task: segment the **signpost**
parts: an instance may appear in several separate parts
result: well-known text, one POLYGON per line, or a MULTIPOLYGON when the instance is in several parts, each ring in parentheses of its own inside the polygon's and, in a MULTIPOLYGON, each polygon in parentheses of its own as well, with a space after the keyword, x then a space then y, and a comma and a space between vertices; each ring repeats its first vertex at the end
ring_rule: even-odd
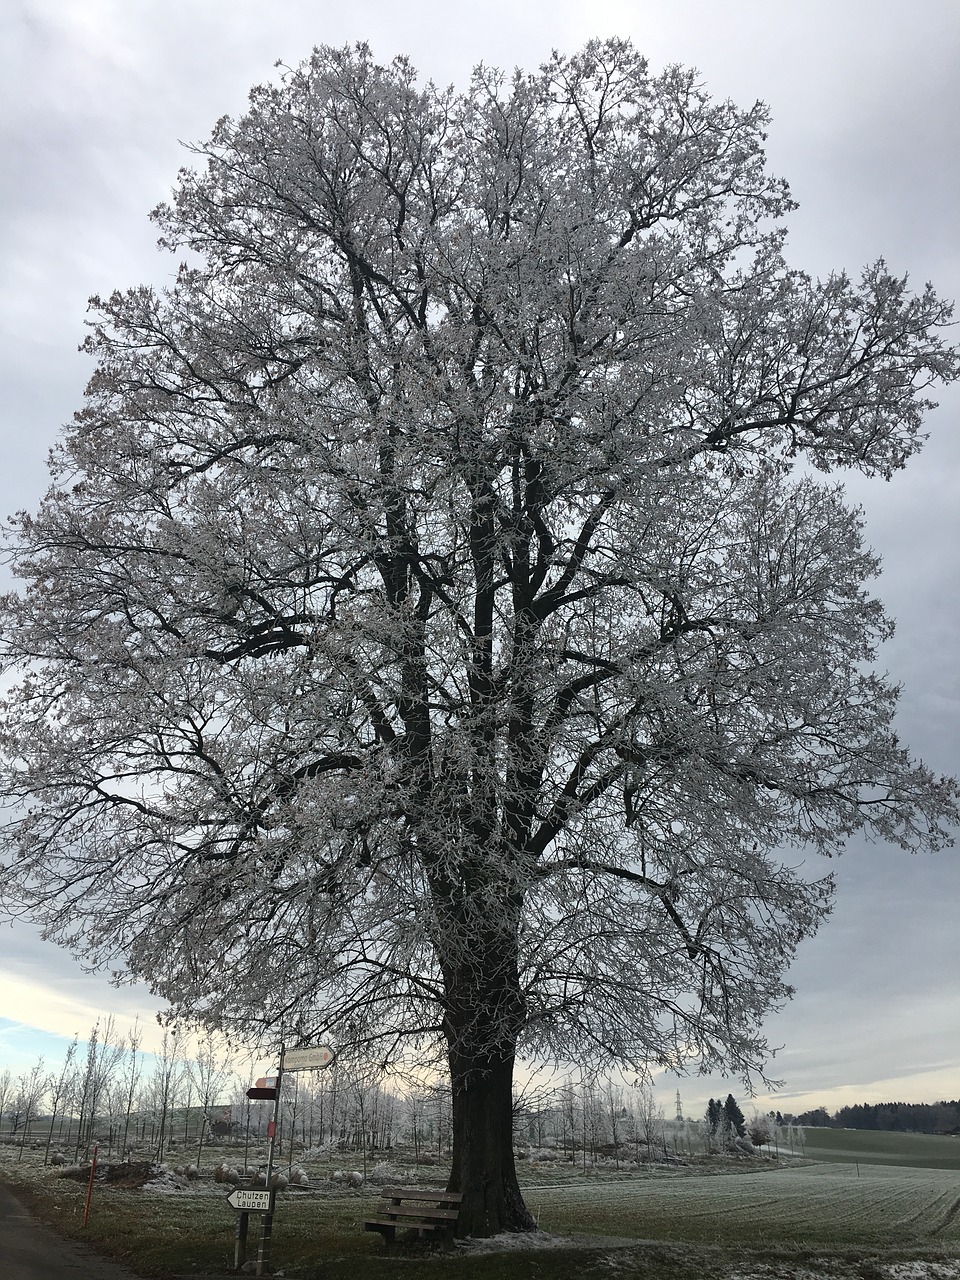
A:
POLYGON ((235 1209, 250 1212, 270 1212, 272 1194, 270 1190, 261 1190, 241 1188, 235 1188, 227 1198, 229 1204, 235 1209))
POLYGON ((238 1272, 246 1259, 246 1250, 250 1212, 261 1213, 270 1216, 272 1209, 273 1192, 269 1189, 265 1190, 242 1188, 236 1188, 227 1196, 227 1201, 238 1213, 235 1234, 234 1270, 238 1272))
POLYGON ((281 1069, 285 1071, 294 1071, 323 1068, 331 1064, 336 1056, 331 1046, 323 1045, 305 1048, 285 1050, 282 1056, 281 1069))
POLYGON ((273 1116, 268 1125, 269 1144, 266 1171, 266 1190, 235 1188, 227 1198, 230 1205, 239 1212, 236 1232, 235 1269, 239 1270, 245 1257, 249 1212, 263 1213, 256 1271, 256 1275, 263 1276, 269 1261, 274 1205, 274 1191, 272 1185, 274 1154, 280 1108, 282 1077, 284 1072, 321 1069, 330 1065, 336 1057, 331 1046, 323 1045, 287 1050, 281 1045, 280 1064, 275 1076, 271 1075, 259 1078, 254 1086, 246 1091, 251 1100, 274 1101, 273 1116))

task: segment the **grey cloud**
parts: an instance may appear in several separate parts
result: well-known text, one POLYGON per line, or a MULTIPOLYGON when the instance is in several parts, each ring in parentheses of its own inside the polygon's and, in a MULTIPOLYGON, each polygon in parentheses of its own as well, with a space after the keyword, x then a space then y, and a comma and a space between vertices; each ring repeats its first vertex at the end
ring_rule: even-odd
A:
MULTIPOLYGON (((555 45, 570 49, 592 34, 629 34, 657 66, 672 61, 698 65, 709 90, 745 104, 764 97, 774 112, 768 147, 771 168, 789 179, 802 207, 790 220, 789 259, 816 274, 838 267, 854 271, 880 254, 919 284, 929 277, 946 296, 960 296, 960 251, 957 246, 960 13, 953 0, 869 0, 727 0, 652 0, 585 8, 575 0, 499 2, 459 13, 425 0, 405 6, 374 0, 320 13, 310 0, 280 0, 268 9, 253 0, 156 0, 136 5, 109 0, 77 6, 25 0, 13 9, 5 75, 9 107, 0 132, 6 188, 0 244, 0 373, 2 377, 0 513, 35 504, 44 486, 43 458, 58 429, 78 406, 88 364, 76 355, 87 294, 169 276, 174 263, 155 254, 147 211, 165 195, 186 156, 176 140, 205 138, 218 115, 242 111, 248 86, 269 77, 276 57, 294 65, 314 43, 369 39, 379 57, 408 52, 425 77, 462 80, 473 62, 533 66, 555 45)), ((916 860, 896 850, 854 842, 835 868, 810 862, 811 874, 838 871, 837 911, 818 937, 803 945, 792 976, 799 995, 767 1029, 785 1047, 771 1070, 787 1077, 790 1097, 877 1079, 908 1077, 960 1061, 960 1028, 954 991, 959 956, 954 917, 960 879, 954 854, 916 860)), ((957 589, 960 584, 960 389, 953 388, 931 420, 928 449, 889 485, 850 477, 849 493, 866 507, 867 537, 884 556, 884 575, 874 586, 900 623, 880 659, 905 686, 899 722, 906 742, 940 771, 960 768, 957 589)), ((96 989, 105 1008, 119 996, 21 928, 0 930, 0 971, 38 974, 80 995, 96 989)), ((680 1086, 691 1098, 727 1090, 734 1082, 712 1078, 680 1086)))

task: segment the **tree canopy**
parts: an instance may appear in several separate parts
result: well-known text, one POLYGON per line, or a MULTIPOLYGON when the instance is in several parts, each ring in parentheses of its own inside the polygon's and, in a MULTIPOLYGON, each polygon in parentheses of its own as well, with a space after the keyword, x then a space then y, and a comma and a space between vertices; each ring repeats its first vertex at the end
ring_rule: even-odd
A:
POLYGON ((897 689, 870 667, 890 624, 866 585, 878 566, 839 487, 814 476, 842 466, 889 478, 920 446, 930 384, 956 376, 958 358, 940 336, 950 311, 929 286, 915 295, 882 264, 818 282, 786 266, 781 219, 792 207, 787 186, 764 169, 765 109, 713 102, 690 71, 652 73, 630 44, 611 40, 513 77, 481 66, 466 93, 420 85, 405 59, 378 66, 367 48, 326 49, 251 94, 247 115, 221 121, 156 217, 164 246, 186 259, 169 289, 138 287, 95 301, 88 400, 53 455, 53 484, 36 515, 20 514, 12 528, 13 566, 26 585, 3 602, 5 798, 4 900, 88 957, 118 956, 178 1010, 268 1040, 330 1034, 386 1063, 442 1045, 454 1087, 454 1185, 466 1191, 460 1230, 480 1233, 529 1224, 512 1168, 510 1086, 515 1054, 639 1068, 727 1065, 744 1074, 764 1070, 763 1016, 786 998, 789 958, 829 911, 830 877, 811 882, 789 863, 790 846, 834 853, 858 829, 914 849, 948 842, 958 790, 911 758, 891 729, 897 689))

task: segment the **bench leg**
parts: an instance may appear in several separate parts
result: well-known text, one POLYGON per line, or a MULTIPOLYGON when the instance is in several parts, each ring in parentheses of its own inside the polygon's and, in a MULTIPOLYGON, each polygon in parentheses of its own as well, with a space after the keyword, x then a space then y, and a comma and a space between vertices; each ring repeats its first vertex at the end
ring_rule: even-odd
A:
POLYGON ((387 1249, 390 1249, 395 1242, 396 1234, 396 1227, 391 1225, 376 1224, 376 1225, 371 1224, 365 1228, 371 1231, 375 1231, 382 1236, 387 1249))

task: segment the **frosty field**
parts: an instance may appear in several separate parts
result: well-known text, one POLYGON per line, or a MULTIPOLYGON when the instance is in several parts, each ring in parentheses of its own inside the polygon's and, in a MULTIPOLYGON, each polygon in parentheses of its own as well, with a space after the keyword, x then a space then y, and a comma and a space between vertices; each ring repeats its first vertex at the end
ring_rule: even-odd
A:
POLYGON ((804 1139, 805 1156, 816 1161, 907 1166, 955 1171, 960 1177, 960 1138, 920 1133, 824 1128, 806 1128, 804 1139))
MULTIPOLYGON (((526 1201, 552 1240, 521 1238, 487 1242, 454 1257, 403 1249, 387 1257, 381 1240, 362 1230, 375 1204, 376 1186, 352 1190, 330 1181, 330 1168, 311 1166, 311 1188, 281 1194, 274 1227, 274 1262, 289 1277, 304 1280, 537 1280, 785 1280, 960 1280, 960 1171, 860 1165, 829 1163, 747 1162, 719 1160, 695 1166, 647 1166, 631 1173, 560 1166, 524 1169, 526 1201)), ((213 1182, 209 1165, 199 1183, 151 1191, 96 1187, 89 1230, 79 1228, 84 1188, 41 1166, 39 1156, 28 1151, 19 1164, 13 1149, 0 1147, 0 1177, 21 1190, 33 1210, 65 1234, 86 1238, 94 1249, 121 1259, 145 1277, 221 1274, 232 1258, 234 1215, 226 1202, 227 1187, 213 1182)), ((445 1175, 437 1168, 397 1167, 384 1174, 391 1180, 439 1186, 445 1175)))
POLYGON ((931 1241, 960 1243, 960 1175, 933 1170, 898 1167, 862 1167, 859 1178, 853 1166, 825 1164, 788 1167, 727 1176, 675 1177, 645 1181, 547 1188, 529 1194, 529 1201, 544 1231, 586 1230, 642 1238, 757 1247, 773 1244, 864 1245, 875 1247, 918 1245, 931 1241))

